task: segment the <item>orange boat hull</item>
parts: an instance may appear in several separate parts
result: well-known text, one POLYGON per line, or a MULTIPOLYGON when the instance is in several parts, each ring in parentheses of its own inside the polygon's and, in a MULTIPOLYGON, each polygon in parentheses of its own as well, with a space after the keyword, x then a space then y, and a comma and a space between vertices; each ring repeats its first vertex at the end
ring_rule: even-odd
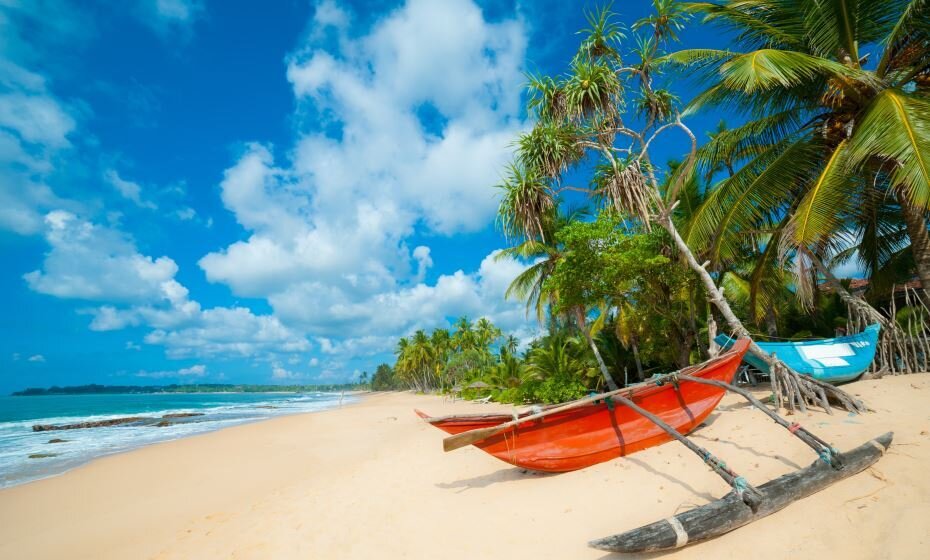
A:
MULTIPOLYGON (((503 461, 522 468, 546 472, 567 472, 583 468, 667 442, 672 438, 659 427, 625 406, 599 402, 520 424, 509 430, 479 442, 475 446, 503 461)), ((632 389, 628 397, 641 407, 655 414, 682 434, 687 434, 702 423, 720 402, 726 390, 711 386, 682 380, 676 389, 670 382, 660 386, 649 384, 632 389)), ((748 339, 740 339, 728 352, 708 362, 689 369, 688 373, 696 377, 731 382, 749 344, 748 339)), ((418 415, 450 435, 475 429, 491 427, 513 420, 513 416, 504 414, 486 414, 433 418, 418 410, 418 415)))

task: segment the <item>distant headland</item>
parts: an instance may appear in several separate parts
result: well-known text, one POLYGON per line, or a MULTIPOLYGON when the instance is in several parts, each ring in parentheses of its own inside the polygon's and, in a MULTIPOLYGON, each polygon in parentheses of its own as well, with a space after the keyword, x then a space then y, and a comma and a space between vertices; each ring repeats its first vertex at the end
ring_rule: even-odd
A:
POLYGON ((367 387, 359 384, 292 385, 221 384, 177 384, 150 386, 122 385, 109 385, 90 384, 86 385, 61 387, 57 386, 46 388, 29 388, 11 393, 11 396, 39 396, 62 395, 105 394, 144 394, 167 393, 217 393, 234 392, 238 393, 305 392, 327 392, 356 390, 367 387))

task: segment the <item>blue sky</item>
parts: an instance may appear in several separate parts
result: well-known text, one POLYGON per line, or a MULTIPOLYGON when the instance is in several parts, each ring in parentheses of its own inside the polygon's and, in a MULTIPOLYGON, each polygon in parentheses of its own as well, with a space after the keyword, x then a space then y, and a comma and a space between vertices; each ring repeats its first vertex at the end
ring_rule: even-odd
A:
MULTIPOLYGON (((390 358, 395 339, 418 328, 434 328, 459 315, 486 316, 526 340, 538 329, 518 302, 505 302, 502 291, 524 265, 492 258, 505 242, 494 228, 495 188, 515 134, 529 126, 523 103, 524 71, 561 72, 585 24, 580 6, 561 2, 473 2, 469 0, 422 0, 403 3, 284 0, 263 3, 201 0, 137 0, 122 2, 12 0, 0 6, 0 244, 4 265, 0 271, 0 391, 36 386, 90 383, 131 384, 186 382, 322 383, 346 381, 390 358)), ((683 46, 726 46, 721 33, 695 25, 683 34, 683 46)), ((647 3, 615 2, 614 8, 628 24, 649 12, 647 3)), ((653 153, 657 161, 681 155, 686 145, 672 136, 653 153)), ((719 115, 700 115, 689 122, 701 137, 718 122, 719 115)), ((677 82, 671 85, 687 100, 696 86, 677 82)))

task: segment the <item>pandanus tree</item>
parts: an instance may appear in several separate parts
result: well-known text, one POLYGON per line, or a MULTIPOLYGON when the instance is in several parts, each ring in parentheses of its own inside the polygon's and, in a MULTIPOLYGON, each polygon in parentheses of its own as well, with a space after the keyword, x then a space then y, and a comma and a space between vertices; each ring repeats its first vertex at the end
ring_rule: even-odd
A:
MULTIPOLYGON (((930 3, 925 0, 731 0, 726 2, 689 4, 689 10, 704 14, 707 22, 722 24, 736 33, 737 50, 688 49, 671 54, 663 59, 690 67, 709 80, 709 87, 691 102, 688 111, 723 105, 749 121, 736 128, 720 132, 700 150, 699 159, 705 171, 727 167, 731 173, 712 190, 690 229, 687 241, 716 259, 747 233, 762 231, 771 237, 762 259, 793 259, 801 281, 813 277, 803 269, 813 265, 830 279, 824 260, 860 245, 859 260, 873 276, 901 264, 901 230, 906 231, 915 268, 926 291, 930 289, 930 246, 926 218, 930 203, 930 3)), ((877 313, 860 302, 850 301, 852 309, 878 319, 877 313)), ((798 283, 799 295, 809 294, 807 281, 798 283)))
MULTIPOLYGON (((523 239, 539 239, 543 233, 541 226, 544 214, 557 204, 559 193, 569 189, 582 191, 596 201, 602 201, 648 230, 656 225, 666 230, 684 263, 697 275, 709 298, 728 323, 732 331, 744 337, 750 334, 732 310, 707 267, 699 262, 678 231, 673 215, 681 189, 695 162, 698 141, 682 120, 672 95, 654 86, 656 75, 660 69, 656 62, 665 46, 682 26, 684 15, 675 2, 656 0, 657 15, 634 26, 649 33, 641 42, 639 61, 627 66, 620 55, 623 33, 609 9, 601 9, 589 16, 590 28, 584 32, 584 38, 565 75, 554 77, 536 77, 531 80, 528 106, 536 118, 536 126, 518 139, 515 168, 519 170, 521 180, 507 182, 499 210, 500 220, 508 234, 523 239), (650 148, 658 136, 675 128, 690 138, 690 152, 665 190, 660 187, 662 170, 651 161, 650 148), (580 172, 593 166, 590 186, 582 187, 564 184, 564 173, 571 168, 580 172)), ((805 399, 820 403, 829 410, 828 395, 836 397, 849 409, 862 410, 865 406, 842 390, 800 376, 753 344, 750 350, 769 363, 783 391, 776 391, 776 398, 792 408, 806 409, 805 399)), ((578 323, 597 357, 597 349, 582 320, 578 323)), ((601 359, 598 364, 606 380, 611 377, 601 359)))

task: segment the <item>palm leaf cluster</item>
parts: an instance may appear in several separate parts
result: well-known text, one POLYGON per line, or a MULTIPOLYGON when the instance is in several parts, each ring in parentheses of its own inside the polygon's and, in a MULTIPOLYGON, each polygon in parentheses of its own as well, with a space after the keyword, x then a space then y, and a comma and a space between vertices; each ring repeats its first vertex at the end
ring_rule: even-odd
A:
MULTIPOLYGON (((737 261, 748 236, 755 238, 760 260, 771 259, 770 245, 777 245, 781 262, 794 257, 800 294, 811 293, 803 253, 812 251, 824 259, 847 260, 855 256, 880 287, 904 271, 904 253, 910 236, 910 251, 927 259, 930 248, 904 231, 925 232, 930 201, 930 1, 823 1, 735 0, 726 2, 689 4, 690 11, 736 32, 738 51, 693 49, 666 55, 665 61, 697 69, 708 87, 689 104, 688 112, 722 104, 748 121, 737 128, 718 130, 699 151, 698 171, 713 184, 702 207, 698 208, 685 228, 687 242, 722 269, 737 261)), ((751 292, 759 294, 764 275, 754 275, 751 292)), ((930 279, 930 268, 917 268, 922 278, 930 279)))

